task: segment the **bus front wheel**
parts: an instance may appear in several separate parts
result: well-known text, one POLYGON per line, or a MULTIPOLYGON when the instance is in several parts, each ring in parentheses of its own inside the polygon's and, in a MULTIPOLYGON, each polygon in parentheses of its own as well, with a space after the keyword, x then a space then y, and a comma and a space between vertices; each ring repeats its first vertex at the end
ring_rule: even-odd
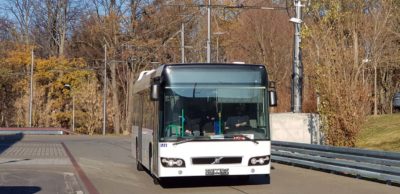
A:
POLYGON ((156 185, 160 185, 160 181, 161 183, 160 179, 154 176, 153 177, 153 183, 156 185))

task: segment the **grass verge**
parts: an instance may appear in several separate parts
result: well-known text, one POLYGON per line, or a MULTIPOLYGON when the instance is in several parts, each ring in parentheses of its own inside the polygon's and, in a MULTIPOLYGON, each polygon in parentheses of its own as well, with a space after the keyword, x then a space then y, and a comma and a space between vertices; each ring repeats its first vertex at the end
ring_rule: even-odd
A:
POLYGON ((400 152, 400 113, 396 114, 392 114, 375 116, 369 116, 366 123, 363 126, 357 138, 356 147, 371 149, 378 150, 393 151, 400 152))

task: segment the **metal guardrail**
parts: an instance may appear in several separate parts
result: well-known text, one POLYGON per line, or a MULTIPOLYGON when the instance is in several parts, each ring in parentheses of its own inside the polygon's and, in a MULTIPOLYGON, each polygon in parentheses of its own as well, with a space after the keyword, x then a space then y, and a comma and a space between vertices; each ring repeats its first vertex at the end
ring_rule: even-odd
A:
POLYGON ((364 178, 373 179, 390 183, 395 183, 400 184, 400 153, 367 150, 363 149, 317 145, 297 143, 274 141, 272 143, 272 160, 278 162, 289 163, 318 169, 331 171, 364 178))

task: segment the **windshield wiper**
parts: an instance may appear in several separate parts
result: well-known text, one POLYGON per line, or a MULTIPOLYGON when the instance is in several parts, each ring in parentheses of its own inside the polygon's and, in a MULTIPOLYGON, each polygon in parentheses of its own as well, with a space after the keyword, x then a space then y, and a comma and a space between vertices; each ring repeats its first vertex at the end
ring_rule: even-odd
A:
POLYGON ((241 137, 245 139, 246 140, 251 141, 256 144, 259 144, 259 142, 253 139, 252 139, 245 135, 241 134, 234 134, 236 135, 232 135, 231 138, 237 137, 241 137))
POLYGON ((175 145, 176 145, 189 142, 200 139, 202 139, 197 136, 193 136, 193 138, 191 138, 183 139, 172 144, 175 145))
POLYGON ((176 145, 184 143, 189 142, 194 140, 194 138, 187 138, 189 139, 184 139, 180 141, 178 141, 172 144, 175 145, 176 145))
MULTIPOLYGON (((240 137, 244 138, 246 140, 251 141, 256 144, 259 144, 259 142, 253 139, 252 139, 245 135, 241 134, 237 134, 235 135, 229 136, 229 138, 240 137)), ((193 138, 183 139, 172 144, 175 145, 176 145, 189 142, 194 141, 202 138, 194 137, 193 138)))

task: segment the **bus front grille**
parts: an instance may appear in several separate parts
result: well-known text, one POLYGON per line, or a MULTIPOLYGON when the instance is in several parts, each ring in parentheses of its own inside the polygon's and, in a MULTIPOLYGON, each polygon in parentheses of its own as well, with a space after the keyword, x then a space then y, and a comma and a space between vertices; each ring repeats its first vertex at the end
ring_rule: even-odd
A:
POLYGON ((214 164, 240 164, 242 161, 242 157, 224 157, 220 156, 222 157, 206 157, 196 158, 192 158, 192 164, 197 165, 214 164))

